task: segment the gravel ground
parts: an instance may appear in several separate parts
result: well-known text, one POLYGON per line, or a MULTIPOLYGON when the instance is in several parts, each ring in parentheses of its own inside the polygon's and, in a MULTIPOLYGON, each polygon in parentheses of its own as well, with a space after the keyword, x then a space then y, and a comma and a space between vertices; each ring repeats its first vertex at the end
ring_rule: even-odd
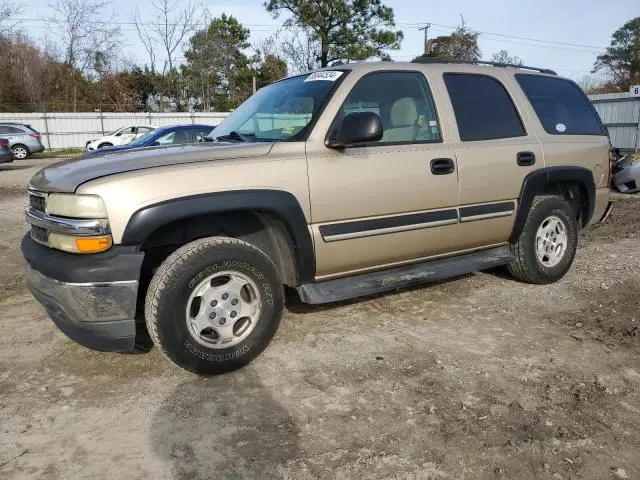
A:
POLYGON ((291 299, 277 336, 263 355, 242 371, 213 378, 199 378, 169 365, 156 351, 138 356, 91 352, 64 338, 25 290, 18 244, 23 231, 24 184, 35 171, 34 164, 19 162, 0 171, 0 258, 6 274, 0 279, 2 330, 0 341, 0 477, 9 479, 282 478, 495 479, 640 478, 640 295, 640 197, 619 197, 612 217, 604 225, 583 232, 574 268, 560 283, 547 286, 530 286, 513 281, 501 270, 479 273, 429 286, 326 307, 307 307, 291 299))

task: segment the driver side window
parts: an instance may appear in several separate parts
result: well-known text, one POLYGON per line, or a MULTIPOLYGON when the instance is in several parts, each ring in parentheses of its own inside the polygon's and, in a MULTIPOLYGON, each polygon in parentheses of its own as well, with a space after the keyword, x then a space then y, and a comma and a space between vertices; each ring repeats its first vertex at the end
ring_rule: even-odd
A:
POLYGON ((373 112, 380 117, 383 127, 383 138, 376 144, 411 143, 440 142, 441 138, 434 102, 425 77, 420 72, 378 72, 367 75, 360 79, 351 91, 345 101, 339 114, 340 120, 351 113, 364 112, 373 112))

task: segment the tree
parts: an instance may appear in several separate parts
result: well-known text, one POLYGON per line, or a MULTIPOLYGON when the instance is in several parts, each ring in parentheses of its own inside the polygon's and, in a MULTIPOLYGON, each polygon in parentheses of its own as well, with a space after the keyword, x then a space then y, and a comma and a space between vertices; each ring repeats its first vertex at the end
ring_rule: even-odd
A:
POLYGON ((636 17, 626 23, 620 28, 613 33, 610 45, 603 54, 598 55, 594 67, 593 73, 605 68, 610 75, 613 83, 623 90, 627 90, 630 86, 636 82, 640 82, 640 17, 636 17))
POLYGON ((108 63, 113 60, 120 42, 120 31, 118 26, 111 26, 115 20, 114 13, 109 16, 104 11, 111 2, 96 0, 57 0, 57 2, 49 5, 55 14, 47 19, 56 27, 56 34, 61 44, 64 62, 68 67, 69 79, 73 87, 73 112, 77 110, 78 96, 78 90, 84 81, 82 74, 88 77, 97 73, 99 75, 108 69, 108 63), (95 22, 96 18, 100 18, 100 22, 95 22))
POLYGON ((502 49, 495 53, 494 53, 491 59, 492 62, 505 64, 518 65, 523 65, 522 61, 519 57, 515 56, 511 56, 507 50, 502 49))
POLYGON ((200 96, 205 109, 210 109, 212 105, 219 109, 233 108, 243 101, 246 94, 239 91, 240 86, 239 79, 246 75, 251 61, 243 51, 251 47, 248 41, 250 33, 249 29, 240 24, 235 17, 224 14, 212 20, 207 28, 197 31, 189 40, 189 47, 185 54, 187 65, 183 70, 183 74, 190 78, 190 82, 200 96))
POLYGON ((22 5, 8 0, 0 0, 0 34, 7 32, 11 32, 12 29, 18 22, 14 20, 15 16, 21 13, 22 5))
POLYGON ((320 48, 316 55, 317 60, 322 68, 337 60, 363 60, 373 57, 388 58, 387 50, 398 50, 404 33, 390 29, 395 26, 393 10, 383 5, 380 0, 268 0, 265 4, 266 9, 276 18, 285 10, 292 15, 284 23, 285 27, 296 26, 312 33, 311 39, 320 43, 320 48))
POLYGON ((164 74, 176 67, 176 54, 187 39, 189 35, 197 29, 197 15, 200 5, 190 1, 182 8, 178 0, 156 0, 151 2, 150 7, 146 7, 150 12, 151 22, 144 22, 138 9, 134 11, 132 20, 135 25, 138 36, 149 56, 151 70, 155 69, 158 48, 162 49, 164 56, 162 72, 164 74))
POLYGON ((56 34, 62 45, 64 62, 82 72, 87 74, 91 74, 98 58, 103 62, 112 57, 120 43, 120 29, 116 26, 110 26, 116 21, 115 14, 107 15, 105 9, 110 5, 110 1, 79 0, 57 0, 57 2, 48 6, 56 13, 47 19, 56 26, 56 34), (97 23, 96 18, 101 19, 97 23))
POLYGON ((287 76, 287 64, 283 59, 278 57, 273 54, 266 54, 257 68, 256 77, 257 88, 261 88, 271 83, 281 79, 287 76))
POLYGON ((445 36, 440 36, 428 41, 428 45, 429 55, 438 58, 461 61, 474 61, 479 59, 481 54, 478 44, 479 33, 469 29, 462 18, 461 24, 457 27, 451 35, 445 36))

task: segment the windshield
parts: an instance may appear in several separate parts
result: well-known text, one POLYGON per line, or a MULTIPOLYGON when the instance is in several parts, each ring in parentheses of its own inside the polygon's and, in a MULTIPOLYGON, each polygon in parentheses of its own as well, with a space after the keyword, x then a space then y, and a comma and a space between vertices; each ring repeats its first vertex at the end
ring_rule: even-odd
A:
POLYGON ((139 137, 133 141, 128 144, 128 145, 133 146, 141 145, 145 143, 158 132, 154 131, 151 131, 139 137))
POLYGON ((341 71, 321 71, 283 80, 262 88, 246 101, 211 132, 210 136, 217 139, 244 141, 278 141, 297 140, 303 137, 333 90, 346 74, 341 71))

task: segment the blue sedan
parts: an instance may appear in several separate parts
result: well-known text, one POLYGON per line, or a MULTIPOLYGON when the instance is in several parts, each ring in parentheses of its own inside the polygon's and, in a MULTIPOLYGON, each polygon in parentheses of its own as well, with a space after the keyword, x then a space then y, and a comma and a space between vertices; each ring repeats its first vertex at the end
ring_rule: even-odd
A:
POLYGON ((85 156, 92 156, 98 154, 104 154, 127 150, 154 146, 177 145, 200 142, 205 140, 205 137, 211 133, 215 127, 211 125, 191 124, 175 125, 159 128, 149 132, 125 145, 119 146, 108 147, 100 149, 87 151, 85 156))

